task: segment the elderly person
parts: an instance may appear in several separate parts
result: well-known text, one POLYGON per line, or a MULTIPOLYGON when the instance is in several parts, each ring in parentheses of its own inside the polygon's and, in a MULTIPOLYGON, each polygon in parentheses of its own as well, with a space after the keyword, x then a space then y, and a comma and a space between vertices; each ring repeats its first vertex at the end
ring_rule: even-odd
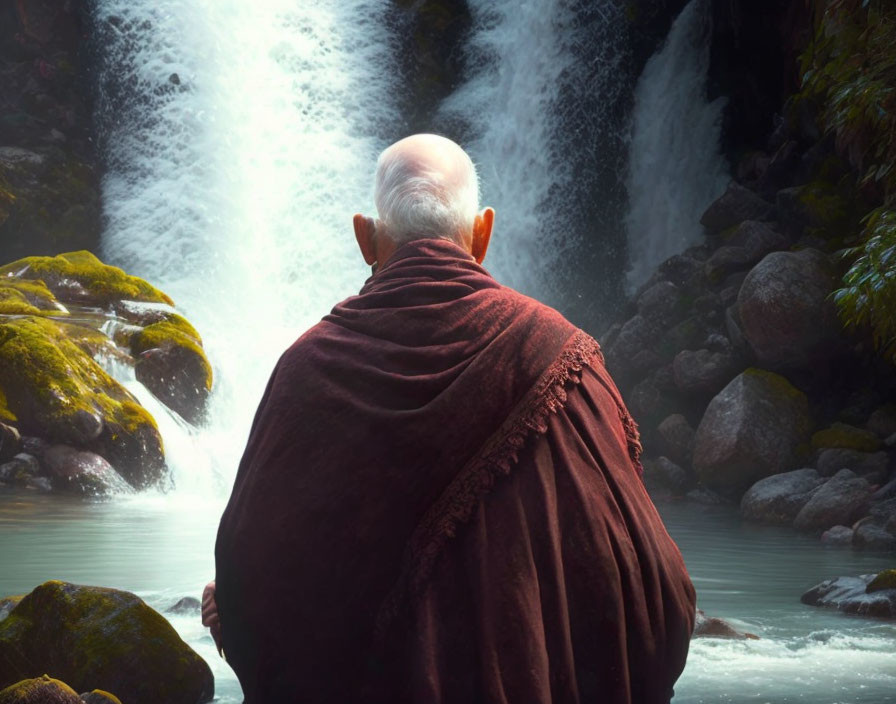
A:
POLYGON ((664 528, 641 482, 637 430, 605 368, 598 344, 552 309, 498 284, 482 267, 495 212, 479 209, 476 173, 470 159, 455 143, 433 135, 414 135, 387 148, 378 161, 375 184, 376 218, 355 215, 354 230, 362 255, 375 272, 357 295, 340 303, 282 354, 263 396, 218 534, 216 549, 217 586, 206 594, 204 616, 214 628, 250 702, 433 702, 658 704, 668 702, 684 664, 694 617, 694 592, 678 550, 664 528))

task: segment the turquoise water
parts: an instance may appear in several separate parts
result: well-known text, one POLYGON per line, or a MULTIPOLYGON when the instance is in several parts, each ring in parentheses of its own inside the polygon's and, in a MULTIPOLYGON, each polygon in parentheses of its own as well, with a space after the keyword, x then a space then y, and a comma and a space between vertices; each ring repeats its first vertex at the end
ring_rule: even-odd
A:
MULTIPOLYGON (((660 507, 669 530, 680 546, 698 591, 699 607, 761 637, 755 641, 696 640, 692 645, 688 665, 678 684, 675 704, 743 703, 880 704, 896 701, 896 624, 857 618, 800 605, 800 593, 829 576, 873 572, 893 565, 892 557, 823 547, 817 540, 781 529, 742 524, 733 509, 671 504, 660 507)), ((0 496, 0 595, 23 593, 49 578, 133 590, 161 612, 187 594, 198 597, 214 571, 213 546, 222 500, 184 495, 149 495, 99 503, 42 495, 3 492, 0 496)), ((197 615, 170 617, 181 636, 209 662, 215 674, 218 702, 240 702, 240 690, 234 675, 217 654, 197 615)))

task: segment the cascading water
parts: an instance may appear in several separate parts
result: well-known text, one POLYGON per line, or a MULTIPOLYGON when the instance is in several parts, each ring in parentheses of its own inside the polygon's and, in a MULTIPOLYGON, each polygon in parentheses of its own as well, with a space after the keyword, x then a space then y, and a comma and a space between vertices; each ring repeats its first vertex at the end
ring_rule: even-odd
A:
POLYGON ((504 283, 555 306, 581 324, 592 323, 600 316, 589 315, 612 290, 602 285, 614 279, 613 264, 615 245, 611 232, 613 195, 605 184, 618 182, 614 161, 615 145, 623 142, 623 135, 612 115, 626 89, 622 75, 626 53, 620 29, 624 13, 614 2, 585 3, 574 0, 539 2, 476 0, 470 2, 474 28, 466 48, 468 80, 441 106, 442 116, 464 123, 470 138, 468 148, 480 169, 483 203, 497 208, 496 226, 486 266, 504 283), (595 248, 602 249, 598 261, 591 256, 595 248))
POLYGON ((178 488, 191 484, 198 491, 196 454, 213 457, 215 492, 226 495, 257 400, 278 354, 338 300, 356 292, 367 275, 351 234, 351 213, 370 210, 370 169, 384 143, 378 136, 393 118, 388 100, 391 50, 382 4, 374 0, 352 2, 272 0, 253 4, 232 0, 166 1, 100 0, 95 9, 96 42, 102 47, 99 99, 99 126, 108 166, 103 185, 106 228, 103 241, 105 259, 154 282, 174 298, 202 334, 217 377, 208 427, 195 436, 196 453, 168 457, 178 488))
POLYGON ((709 3, 705 0, 692 0, 676 19, 663 46, 648 62, 636 86, 627 184, 630 206, 626 220, 630 257, 628 287, 631 292, 645 282, 658 265, 666 259, 701 241, 700 216, 712 200, 721 194, 730 178, 724 157, 720 153, 719 141, 724 98, 707 101, 706 83, 709 66, 709 3))

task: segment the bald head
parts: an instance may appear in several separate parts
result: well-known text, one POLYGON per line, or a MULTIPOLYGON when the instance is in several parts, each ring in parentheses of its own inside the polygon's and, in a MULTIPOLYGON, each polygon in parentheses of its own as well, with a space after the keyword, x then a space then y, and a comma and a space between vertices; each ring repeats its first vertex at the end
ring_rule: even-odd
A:
POLYGON ((397 244, 421 238, 442 238, 465 244, 469 243, 478 209, 478 180, 474 166, 468 155, 454 141, 432 134, 418 134, 400 140, 383 151, 378 160, 375 180, 374 197, 383 234, 397 244))

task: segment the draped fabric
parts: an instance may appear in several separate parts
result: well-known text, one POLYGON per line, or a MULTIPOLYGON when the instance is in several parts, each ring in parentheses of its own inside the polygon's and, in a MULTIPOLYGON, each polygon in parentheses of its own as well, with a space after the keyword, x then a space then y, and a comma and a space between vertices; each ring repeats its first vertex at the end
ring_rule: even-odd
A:
MULTIPOLYGON (((499 284, 461 248, 442 240, 419 240, 402 246, 355 296, 345 300, 282 355, 263 395, 219 530, 216 550, 218 603, 226 655, 240 679, 247 702, 550 701, 559 646, 567 650, 566 692, 632 689, 630 672, 642 667, 664 667, 664 697, 683 664, 694 598, 682 563, 640 484, 636 430, 603 366, 598 345, 554 311, 499 284), (556 481, 557 491, 506 497, 520 481, 541 482, 556 481), (547 698, 530 698, 529 677, 540 681, 547 698), (549 578, 566 587, 544 603, 549 578), (527 567, 516 555, 527 543, 535 561, 527 567), (505 697, 513 682, 525 687, 525 698, 505 697), (516 552, 488 554, 501 543, 516 552), (539 657, 543 666, 541 675, 529 674, 539 657)), ((598 701, 661 701, 620 697, 598 701)), ((575 701, 560 690, 553 701, 575 701)))

